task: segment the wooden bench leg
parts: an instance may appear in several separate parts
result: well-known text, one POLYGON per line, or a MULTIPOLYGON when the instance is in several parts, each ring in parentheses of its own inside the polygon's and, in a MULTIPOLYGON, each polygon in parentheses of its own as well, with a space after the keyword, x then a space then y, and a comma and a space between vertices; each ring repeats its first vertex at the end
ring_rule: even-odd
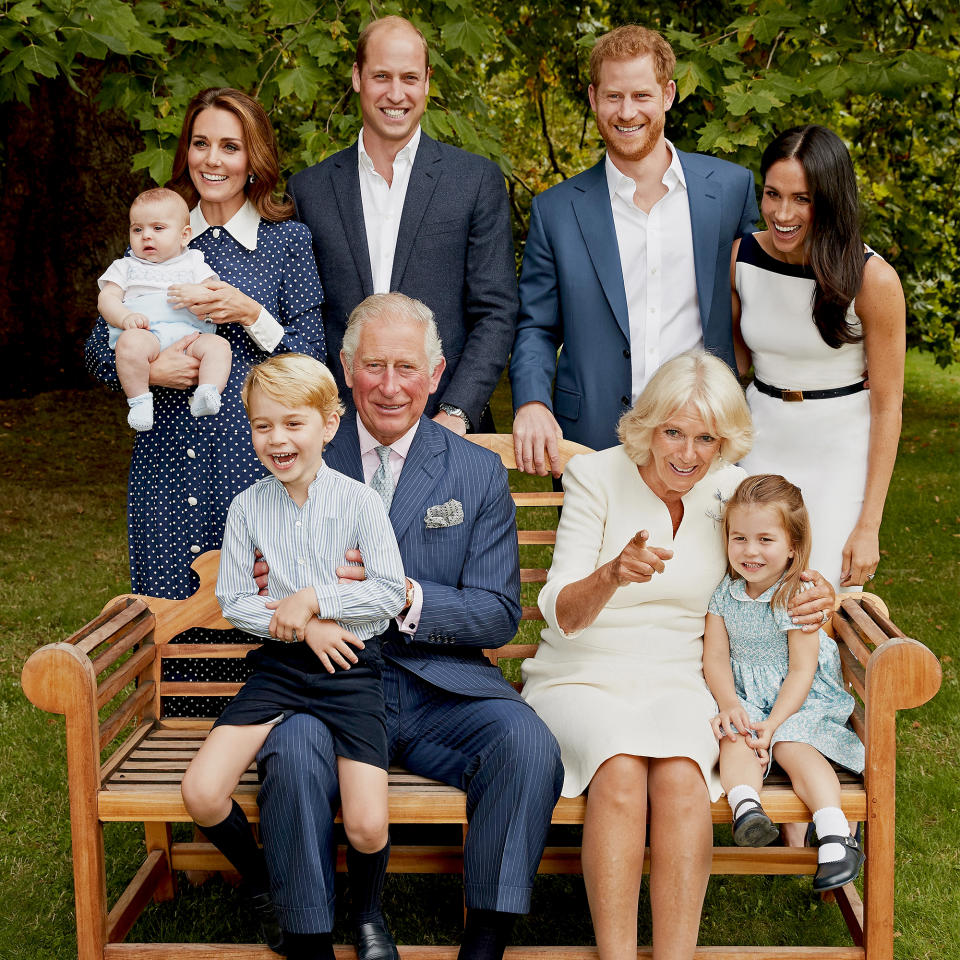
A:
POLYGON ((106 937, 107 905, 103 827, 97 818, 95 790, 85 797, 80 790, 71 789, 70 795, 74 885, 77 933, 78 960, 103 960, 106 937))
MULTIPOLYGON (((864 892, 864 943, 866 960, 893 960, 893 936, 895 848, 893 811, 870 809, 865 839, 864 892)), ((892 795, 889 799, 889 807, 894 807, 894 799, 892 795)))
POLYGON ((176 892, 176 882, 172 867, 171 849, 172 845, 172 825, 168 823, 157 823, 147 822, 145 826, 146 849, 148 854, 157 849, 165 855, 166 869, 165 876, 158 882, 153 895, 153 900, 157 903, 172 900, 176 892))

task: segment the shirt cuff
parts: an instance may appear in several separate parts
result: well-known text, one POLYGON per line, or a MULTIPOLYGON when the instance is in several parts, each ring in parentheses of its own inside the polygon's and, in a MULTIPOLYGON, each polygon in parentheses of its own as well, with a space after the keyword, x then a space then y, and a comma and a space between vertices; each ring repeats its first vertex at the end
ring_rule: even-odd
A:
POLYGON ((260 349, 267 353, 272 353, 282 340, 284 333, 284 328, 272 315, 266 308, 261 308, 261 312, 254 323, 245 327, 247 333, 260 349))
POLYGON ((318 606, 318 618, 324 620, 340 621, 343 616, 343 609, 342 598, 337 586, 325 585, 314 585, 313 588, 317 598, 318 606))
POLYGON ((396 617, 396 622, 400 632, 412 636, 416 633, 420 620, 423 603, 423 591, 421 585, 415 580, 410 580, 413 587, 413 601, 405 614, 401 614, 396 617))

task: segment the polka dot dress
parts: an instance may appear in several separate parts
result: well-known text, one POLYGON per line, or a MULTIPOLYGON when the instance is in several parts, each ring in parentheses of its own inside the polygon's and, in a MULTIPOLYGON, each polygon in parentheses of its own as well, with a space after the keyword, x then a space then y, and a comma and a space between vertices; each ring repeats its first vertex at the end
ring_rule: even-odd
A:
MULTIPOLYGON (((196 591, 200 581, 189 567, 199 553, 220 548, 227 510, 234 496, 266 473, 252 449, 249 426, 239 393, 249 368, 267 357, 238 323, 219 326, 218 333, 230 342, 234 361, 218 415, 196 418, 189 413, 190 390, 153 387, 155 424, 152 431, 136 434, 128 484, 128 535, 132 589, 136 593, 165 598, 184 598, 196 591)), ((322 291, 308 230, 302 223, 259 221, 256 250, 248 250, 221 227, 211 227, 191 242, 190 246, 201 251, 218 276, 261 304, 285 327, 284 335, 274 353, 301 352, 325 360, 325 346, 321 315, 322 291)), ((227 682, 245 679, 249 672, 242 661, 214 659, 168 662, 163 678, 227 682)), ((100 317, 87 344, 87 367, 97 379, 118 386, 113 351, 108 348, 108 326, 100 317)), ((220 698, 182 698, 170 704, 169 714, 216 716, 225 702, 220 698)), ((193 629, 177 642, 249 642, 247 635, 193 629)))

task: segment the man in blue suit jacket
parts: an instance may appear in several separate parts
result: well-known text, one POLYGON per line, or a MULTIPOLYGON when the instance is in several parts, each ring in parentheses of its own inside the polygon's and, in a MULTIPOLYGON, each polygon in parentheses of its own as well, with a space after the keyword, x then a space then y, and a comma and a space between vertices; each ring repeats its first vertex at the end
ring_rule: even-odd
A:
POLYGON ((399 291, 424 302, 434 311, 447 363, 437 393, 428 400, 426 414, 463 435, 467 426, 485 431, 494 429, 486 407, 507 361, 513 340, 517 308, 516 274, 508 198, 501 170, 489 160, 434 140, 419 131, 430 79, 426 41, 410 22, 395 16, 373 21, 359 36, 352 83, 360 101, 363 123, 358 143, 293 176, 288 185, 299 217, 311 230, 318 269, 324 289, 323 319, 328 355, 340 391, 349 405, 343 372, 337 359, 348 316, 359 302, 372 293, 399 291))
MULTIPOLYGON (((324 452, 326 465, 373 486, 384 497, 403 559, 407 581, 407 606, 383 637, 383 680, 392 760, 415 772, 459 787, 466 792, 469 827, 464 848, 465 895, 468 912, 461 954, 462 959, 500 958, 514 917, 529 910, 531 889, 563 778, 558 746, 549 730, 482 654, 482 647, 499 647, 512 640, 520 617, 518 556, 513 503, 500 457, 459 437, 422 415, 427 401, 442 379, 444 360, 430 309, 396 293, 369 297, 352 313, 340 353, 347 382, 352 389, 356 413, 347 415, 324 452)), ((326 956, 333 922, 333 816, 340 801, 330 732, 315 718, 297 714, 271 732, 259 758, 264 780, 260 796, 261 820, 274 900, 292 957, 326 956)), ((388 960, 394 950, 381 917, 366 917, 354 902, 361 959, 388 960)), ((356 576, 357 567, 343 567, 340 576, 356 576)))
POLYGON ((735 368, 731 320, 730 259, 732 240, 750 231, 758 217, 753 177, 747 170, 729 162, 676 150, 664 137, 664 120, 675 96, 675 58, 669 45, 658 33, 633 25, 619 28, 599 39, 591 55, 590 102, 607 149, 606 156, 591 169, 546 191, 534 200, 520 283, 521 305, 510 368, 517 461, 526 472, 559 475, 556 440, 561 435, 599 450, 616 443, 616 425, 660 364, 683 351, 703 346, 735 368))

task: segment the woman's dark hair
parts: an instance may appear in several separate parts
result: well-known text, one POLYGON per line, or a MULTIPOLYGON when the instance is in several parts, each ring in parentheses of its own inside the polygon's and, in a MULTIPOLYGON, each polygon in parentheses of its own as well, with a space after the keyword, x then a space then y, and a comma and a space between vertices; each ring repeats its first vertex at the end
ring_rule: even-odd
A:
POLYGON ((200 92, 192 99, 187 108, 176 151, 171 178, 166 185, 181 194, 191 208, 196 205, 200 198, 190 176, 187 160, 195 119, 199 113, 208 108, 223 109, 235 115, 241 124, 251 172, 254 176, 253 182, 246 185, 245 192, 262 218, 272 221, 283 221, 293 217, 294 207, 292 201, 278 201, 274 196, 279 179, 279 164, 275 137, 272 125, 264 109, 258 101, 241 91, 231 88, 210 88, 200 92))
POLYGON ((862 340, 862 336, 854 331, 846 319, 848 308, 861 287, 865 258, 860 229, 858 191, 852 163, 848 150, 840 138, 827 128, 817 125, 805 125, 782 132, 764 151, 761 161, 761 179, 765 182, 768 170, 780 160, 796 159, 803 167, 813 208, 813 220, 807 252, 808 260, 816 281, 813 303, 813 319, 824 342, 832 348, 862 340))

